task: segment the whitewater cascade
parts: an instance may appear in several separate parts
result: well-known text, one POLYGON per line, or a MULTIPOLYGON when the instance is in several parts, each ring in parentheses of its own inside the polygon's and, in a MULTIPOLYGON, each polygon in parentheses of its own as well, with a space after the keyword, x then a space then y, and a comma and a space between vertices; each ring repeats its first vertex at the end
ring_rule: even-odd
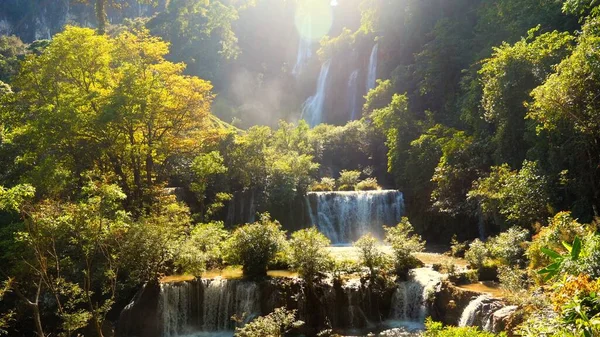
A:
POLYGON ((400 220, 404 210, 404 201, 402 192, 394 190, 379 190, 375 191, 349 191, 327 192, 307 192, 307 206, 312 225, 314 225, 335 244, 350 244, 366 233, 371 233, 380 238, 384 235, 382 225, 395 226, 400 220))
POLYGON ((230 318, 235 315, 248 321, 260 314, 260 293, 256 283, 239 280, 226 280, 217 278, 161 285, 159 301, 159 319, 162 324, 162 337, 171 337, 198 332, 232 331, 235 327, 235 322, 230 318))
POLYGON ((459 321, 459 326, 463 327, 468 326, 477 326, 486 331, 493 331, 493 314, 504 307, 501 301, 492 298, 488 295, 480 295, 472 300, 465 309, 464 309, 459 321))
POLYGON ((310 126, 314 126, 322 122, 322 116, 325 99, 328 83, 329 74, 329 70, 331 65, 331 59, 323 64, 321 68, 317 84, 317 87, 315 95, 311 96, 304 102, 302 110, 302 118, 307 121, 310 126))
POLYGON ((442 275, 430 268, 419 268, 411 270, 409 280, 404 282, 399 283, 392 297, 390 319, 412 322, 423 323, 428 313, 427 304, 429 299, 435 292, 439 286, 441 281, 442 275))
POLYGON ((304 34, 300 34, 297 55, 296 63, 293 69, 292 74, 297 77, 302 73, 308 62, 312 56, 312 20, 310 16, 306 16, 303 21, 301 29, 304 34))
POLYGON ((376 83, 377 76, 378 54, 378 44, 379 43, 375 44, 373 48, 370 56, 368 72, 367 81, 367 92, 375 87, 376 83))
POLYGON ((348 111, 350 111, 350 120, 356 120, 358 116, 357 92, 358 86, 357 88, 359 71, 358 69, 351 73, 348 82, 347 86, 348 94, 347 93, 348 101, 348 111))

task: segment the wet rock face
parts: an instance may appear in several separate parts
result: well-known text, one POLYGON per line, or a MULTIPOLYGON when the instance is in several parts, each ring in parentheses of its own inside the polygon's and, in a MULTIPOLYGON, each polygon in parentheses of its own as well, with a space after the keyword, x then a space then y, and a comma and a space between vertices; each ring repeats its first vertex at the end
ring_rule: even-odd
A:
POLYGON ((326 329, 360 329, 387 319, 394 288, 376 291, 370 289, 359 283, 342 287, 338 285, 325 284, 309 289, 301 279, 271 279, 258 282, 239 280, 198 280, 169 284, 147 285, 137 293, 133 300, 121 313, 116 335, 123 337, 154 337, 175 336, 196 331, 218 331, 233 330, 236 324, 230 319, 232 315, 243 316, 249 319, 272 312, 275 308, 285 307, 298 311, 298 319, 305 322, 301 332, 310 335, 326 329))
POLYGON ((439 321, 447 325, 458 325, 461 316, 464 310, 469 304, 473 298, 481 295, 475 292, 462 289, 455 286, 448 282, 443 282, 439 290, 436 294, 435 299, 430 314, 435 321, 439 321))
POLYGON ((518 312, 518 306, 506 306, 495 312, 494 311, 492 322, 493 320, 492 331, 494 332, 511 331, 521 322, 521 318, 518 312))
POLYGON ((116 336, 139 337, 160 337, 160 330, 158 324, 158 304, 160 296, 160 285, 156 283, 151 283, 143 287, 135 296, 130 304, 125 307, 121 313, 117 327, 116 336))

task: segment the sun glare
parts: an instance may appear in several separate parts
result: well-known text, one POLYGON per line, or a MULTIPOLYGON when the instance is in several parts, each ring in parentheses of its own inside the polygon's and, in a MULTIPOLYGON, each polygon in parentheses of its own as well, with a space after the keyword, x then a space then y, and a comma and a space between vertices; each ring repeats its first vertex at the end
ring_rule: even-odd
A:
POLYGON ((295 21, 296 28, 299 34, 304 40, 315 41, 319 41, 324 36, 328 34, 333 22, 332 4, 333 5, 338 3, 334 0, 331 4, 326 1, 318 0, 307 0, 299 3, 296 10, 295 21))

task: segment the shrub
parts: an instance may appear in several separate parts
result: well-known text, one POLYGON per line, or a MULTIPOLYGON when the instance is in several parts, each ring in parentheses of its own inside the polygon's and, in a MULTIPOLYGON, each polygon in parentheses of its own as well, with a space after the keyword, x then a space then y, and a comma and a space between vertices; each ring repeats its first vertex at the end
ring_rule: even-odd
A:
POLYGON ((335 179, 328 177, 323 177, 320 182, 314 182, 309 188, 310 191, 317 192, 323 192, 334 191, 335 187, 335 179))
POLYGON ((237 337, 281 337, 294 328, 298 328, 304 324, 304 322, 296 320, 296 310, 291 311, 284 308, 276 308, 275 311, 266 316, 259 317, 242 327, 237 327, 234 336, 237 337))
POLYGON ((338 189, 344 191, 354 191, 358 182, 360 178, 361 172, 353 170, 342 170, 338 179, 338 189))
POLYGON ((209 223, 196 225, 192 230, 189 236, 180 247, 177 262, 184 272, 200 275, 206 269, 221 267, 223 263, 223 247, 229 235, 228 231, 225 230, 223 222, 211 222, 209 223))
POLYGON ((354 243, 354 246, 359 249, 360 259, 360 263, 369 270, 369 278, 373 283, 380 274, 384 273, 389 263, 388 256, 381 251, 379 242, 375 237, 370 234, 366 234, 354 243))
POLYGON ((458 242, 456 234, 454 234, 451 240, 451 255, 454 257, 464 257, 465 253, 468 248, 468 242, 458 242))
POLYGON ((500 266, 498 269, 498 278, 501 286, 504 291, 504 295, 511 303, 518 304, 524 304, 529 298, 529 294, 528 290, 531 284, 530 284, 526 270, 504 266, 500 266))
POLYGON ((426 330, 423 334, 423 337, 492 337, 497 336, 504 337, 507 335, 504 333, 500 333, 499 335, 489 332, 482 331, 477 327, 444 327, 442 323, 433 321, 430 317, 425 321, 426 330))
POLYGON ((423 251, 425 243, 418 234, 414 234, 414 230, 412 225, 406 217, 403 217, 398 225, 394 227, 384 227, 386 234, 385 240, 393 249, 394 253, 396 273, 401 276, 407 274, 409 269, 414 268, 418 263, 414 257, 410 254, 417 252, 423 251))
POLYGON ((321 233, 314 227, 300 230, 292 234, 292 238, 290 243, 291 251, 291 264, 310 285, 316 279, 318 275, 329 270, 331 265, 331 259, 329 253, 326 249, 330 244, 330 240, 321 233))
POLYGON ((501 233, 497 236, 490 239, 486 244, 490 257, 494 259, 500 260, 502 264, 509 265, 516 265, 524 263, 524 255, 529 234, 527 230, 517 227, 511 227, 508 231, 501 233))
POLYGON ((480 241, 479 239, 475 239, 470 245, 468 250, 465 253, 465 258, 471 267, 476 268, 481 268, 484 264, 485 260, 488 258, 489 252, 487 247, 484 242, 480 241))
POLYGON ((241 264, 243 269, 244 276, 249 277, 261 277, 266 276, 267 268, 268 264, 277 256, 277 253, 283 251, 287 242, 285 232, 282 231, 280 223, 271 219, 269 213, 261 214, 260 220, 252 224, 247 224, 236 229, 232 234, 226 245, 227 249, 227 253, 226 260, 232 264, 241 264))
POLYGON ((381 187, 379 186, 376 178, 368 178, 364 180, 363 180, 356 184, 355 190, 360 191, 381 190, 381 187))
POLYGON ((574 219, 573 219, 570 212, 559 212, 551 219, 549 225, 541 228, 538 234, 534 236, 532 242, 528 248, 526 254, 530 261, 529 268, 538 268, 549 263, 550 259, 542 252, 541 248, 547 248, 561 253, 565 253, 565 249, 562 245, 562 242, 573 242, 576 236, 583 237, 585 234, 585 227, 574 219))

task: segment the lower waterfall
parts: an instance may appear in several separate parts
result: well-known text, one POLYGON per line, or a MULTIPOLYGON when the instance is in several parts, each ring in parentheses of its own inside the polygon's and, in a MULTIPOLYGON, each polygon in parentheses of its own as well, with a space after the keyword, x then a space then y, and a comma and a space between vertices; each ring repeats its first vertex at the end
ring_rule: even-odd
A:
POLYGON ((409 280, 399 284, 393 295, 391 306, 390 319, 410 322, 423 323, 428 313, 427 305, 430 298, 435 292, 441 281, 442 275, 439 273, 429 268, 418 268, 411 271, 409 280))
POLYGON ((329 238, 333 244, 348 244, 354 242, 364 234, 371 233, 380 238, 384 237, 382 225, 394 226, 399 222, 404 210, 404 201, 402 192, 394 190, 379 190, 374 191, 322 192, 308 192, 307 197, 307 202, 311 225, 315 225, 319 231, 329 238))
POLYGON ((208 279, 196 281, 161 285, 159 304, 159 319, 162 323, 162 337, 169 337, 178 336, 200 331, 204 332, 227 331, 235 330, 235 322, 230 318, 235 315, 247 321, 260 314, 260 301, 257 283, 238 280, 208 279))
POLYGON ((458 325, 462 327, 469 326, 476 326, 481 328, 486 331, 493 331, 493 313, 505 307, 501 301, 494 299, 487 295, 480 295, 472 300, 464 310, 460 318, 458 325))

